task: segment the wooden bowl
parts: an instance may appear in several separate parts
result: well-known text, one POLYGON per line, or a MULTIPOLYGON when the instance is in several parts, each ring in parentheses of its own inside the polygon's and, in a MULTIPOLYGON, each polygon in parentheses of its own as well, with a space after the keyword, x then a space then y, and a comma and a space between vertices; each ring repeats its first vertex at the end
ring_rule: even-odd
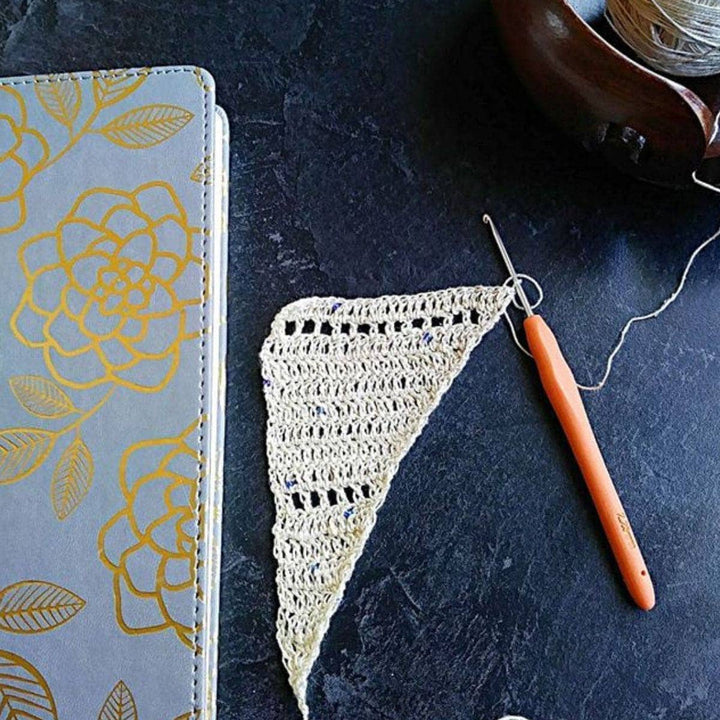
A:
POLYGON ((673 186, 684 186, 692 183, 692 173, 700 170, 712 179, 712 161, 720 152, 720 142, 714 144, 716 115, 720 105, 720 81, 717 76, 693 81, 666 78, 640 64, 603 25, 602 13, 605 3, 597 0, 514 0, 492 0, 503 43, 519 77, 540 107, 554 122, 591 152, 598 152, 619 169, 643 180, 673 186))

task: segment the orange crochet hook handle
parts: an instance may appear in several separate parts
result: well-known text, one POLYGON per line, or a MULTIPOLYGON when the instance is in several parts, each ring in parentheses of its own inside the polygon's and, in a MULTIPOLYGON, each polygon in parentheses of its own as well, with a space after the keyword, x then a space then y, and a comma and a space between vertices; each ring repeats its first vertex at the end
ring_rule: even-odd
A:
POLYGON ((530 350, 536 364, 544 390, 559 420, 586 483, 624 581, 631 596, 638 606, 647 611, 655 606, 655 594, 651 579, 629 521, 606 466, 589 421, 572 372, 564 358, 554 335, 541 316, 533 314, 524 320, 523 325, 530 350))

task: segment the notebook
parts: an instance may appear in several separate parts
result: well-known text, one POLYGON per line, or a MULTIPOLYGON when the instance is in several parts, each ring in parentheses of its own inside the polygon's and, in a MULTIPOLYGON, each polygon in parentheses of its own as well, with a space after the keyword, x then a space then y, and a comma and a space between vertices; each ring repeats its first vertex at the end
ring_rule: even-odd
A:
POLYGON ((225 114, 216 106, 213 78, 194 67, 164 67, 13 78, 0 80, 0 558, 0 717, 18 719, 183 720, 214 717, 223 448, 228 128, 225 114))

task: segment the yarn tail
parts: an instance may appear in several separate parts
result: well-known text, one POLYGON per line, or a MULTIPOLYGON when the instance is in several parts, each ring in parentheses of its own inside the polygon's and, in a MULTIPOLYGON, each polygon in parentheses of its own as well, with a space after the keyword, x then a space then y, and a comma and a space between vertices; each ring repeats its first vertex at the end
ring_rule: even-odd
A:
POLYGON ((302 720, 309 720, 309 708, 307 702, 307 684, 306 680, 302 680, 293 685, 293 689, 302 718, 302 720))

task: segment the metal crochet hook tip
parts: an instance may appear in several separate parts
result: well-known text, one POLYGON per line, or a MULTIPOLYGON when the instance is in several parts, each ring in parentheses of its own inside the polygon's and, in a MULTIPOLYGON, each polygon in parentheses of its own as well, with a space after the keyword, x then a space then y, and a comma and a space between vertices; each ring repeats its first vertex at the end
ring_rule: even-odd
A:
POLYGON ((515 269, 505 246, 500 236, 499 232, 490 215, 484 213, 483 218, 483 222, 489 226, 493 237, 497 245, 511 277, 516 291, 525 312, 528 317, 534 316, 534 313, 530 303, 522 287, 522 284, 515 269))

